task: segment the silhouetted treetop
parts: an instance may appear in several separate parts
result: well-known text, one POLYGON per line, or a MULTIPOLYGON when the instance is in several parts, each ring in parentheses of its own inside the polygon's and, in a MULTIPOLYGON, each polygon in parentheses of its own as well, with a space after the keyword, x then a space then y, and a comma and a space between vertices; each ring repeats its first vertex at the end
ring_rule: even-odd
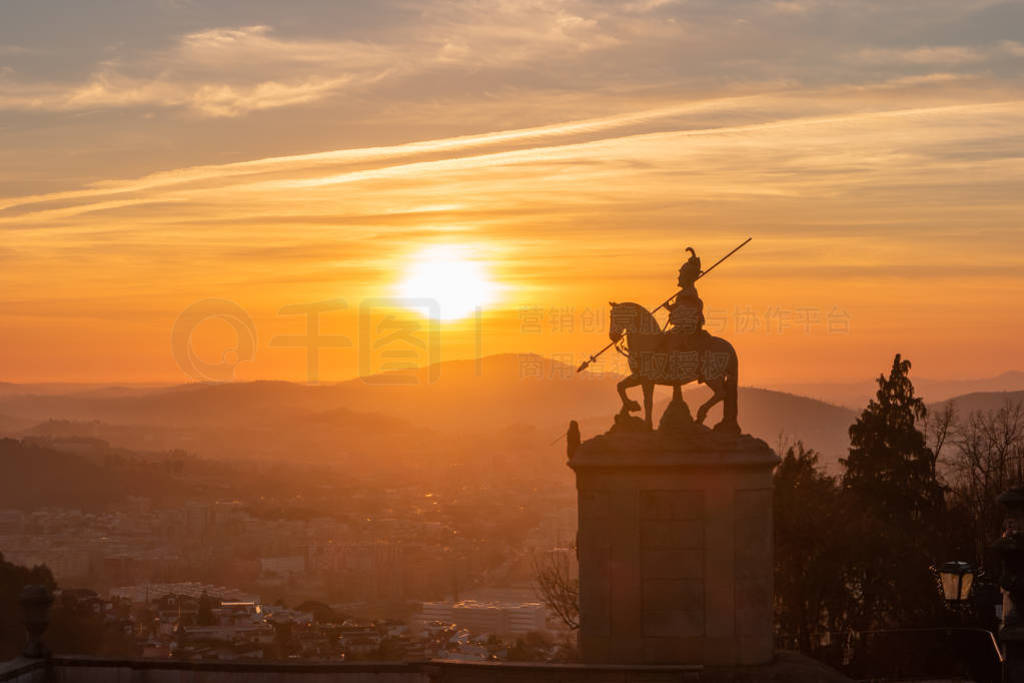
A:
POLYGON ((845 578, 856 598, 850 610, 851 623, 858 629, 932 624, 944 607, 931 568, 942 559, 944 538, 942 532, 948 522, 943 489, 936 476, 935 457, 917 423, 927 414, 922 400, 916 396, 909 377, 910 363, 896 354, 889 376, 879 376, 877 394, 850 429, 851 444, 842 481, 842 501, 848 511, 846 533, 859 541, 850 546, 845 578))
POLYGON ((896 354, 888 377, 879 375, 877 394, 850 429, 850 456, 841 462, 847 467, 842 481, 844 489, 872 504, 886 518, 908 514, 918 517, 943 505, 943 490, 935 475, 935 456, 927 444, 925 435, 916 424, 926 416, 926 409, 922 399, 914 395, 914 388, 909 376, 911 362, 896 354))

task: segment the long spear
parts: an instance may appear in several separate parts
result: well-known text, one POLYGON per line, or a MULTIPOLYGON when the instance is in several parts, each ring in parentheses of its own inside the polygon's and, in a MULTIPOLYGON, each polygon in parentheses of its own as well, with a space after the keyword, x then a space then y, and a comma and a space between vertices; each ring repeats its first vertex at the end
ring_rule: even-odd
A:
MULTIPOLYGON (((698 275, 695 281, 700 279, 709 273, 716 267, 752 240, 752 236, 748 238, 717 261, 711 266, 698 275)), ((582 372, 600 356, 611 347, 615 345, 616 341, 611 341, 604 347, 591 356, 578 367, 577 372, 582 372)), ((679 292, 677 292, 664 301, 651 311, 653 313, 657 312, 678 296, 679 292)))

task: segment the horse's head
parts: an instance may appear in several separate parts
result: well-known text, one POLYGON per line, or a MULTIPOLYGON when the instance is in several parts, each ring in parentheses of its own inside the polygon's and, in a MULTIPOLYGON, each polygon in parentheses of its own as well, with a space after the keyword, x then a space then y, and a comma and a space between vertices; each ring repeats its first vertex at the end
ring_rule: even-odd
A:
POLYGON ((609 304, 611 308, 609 319, 609 339, 613 342, 617 342, 622 337, 627 325, 628 321, 622 313, 622 305, 610 300, 609 304))
POLYGON ((609 337, 611 341, 616 342, 625 334, 660 334, 660 327, 653 315, 640 305, 633 303, 623 303, 609 302, 611 307, 609 330, 609 337))
POLYGON ((637 316, 639 306, 634 303, 616 303, 612 300, 607 303, 611 308, 611 312, 608 316, 608 339, 615 342, 623 338, 623 335, 627 335, 637 330, 638 315, 637 316))

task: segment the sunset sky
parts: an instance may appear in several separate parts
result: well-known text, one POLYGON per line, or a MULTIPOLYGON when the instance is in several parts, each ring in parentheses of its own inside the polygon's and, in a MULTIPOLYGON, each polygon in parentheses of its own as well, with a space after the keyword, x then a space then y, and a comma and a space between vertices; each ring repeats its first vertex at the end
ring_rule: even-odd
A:
MULTIPOLYGON (((322 301, 321 331, 349 342, 320 353, 319 380, 340 380, 383 368, 371 352, 361 367, 359 347, 377 339, 392 302, 373 302, 435 287, 454 312, 439 321, 439 358, 534 352, 577 363, 606 342, 608 301, 635 301, 652 307, 675 290, 676 273, 690 244, 708 266, 749 235, 754 240, 700 284, 711 331, 732 340, 740 354, 742 384, 863 379, 886 369, 896 351, 914 360, 915 373, 932 378, 982 377, 1021 367, 1024 301, 1024 3, 965 0, 922 2, 801 0, 753 1, 690 0, 398 1, 5 0, 0 7, 0 381, 192 382, 175 357, 174 322, 197 301, 230 302, 249 317, 256 334, 252 356, 233 369, 234 379, 307 379, 307 352, 288 339, 307 332, 302 308, 322 301)), ((233 329, 224 319, 198 317, 192 347, 204 362, 218 364, 233 329)), ((416 312, 398 317, 426 325, 416 312)))

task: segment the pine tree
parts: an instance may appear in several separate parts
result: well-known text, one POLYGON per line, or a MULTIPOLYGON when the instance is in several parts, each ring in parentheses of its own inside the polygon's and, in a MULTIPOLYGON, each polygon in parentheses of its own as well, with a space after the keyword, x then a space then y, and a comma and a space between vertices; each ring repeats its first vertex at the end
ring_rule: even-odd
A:
MULTIPOLYGON (((25 628, 22 621, 22 611, 19 601, 22 588, 28 584, 41 584, 51 591, 56 588, 56 584, 48 567, 41 565, 30 568, 7 562, 0 552, 0 661, 6 661, 18 655, 25 643, 25 628)), ((52 642, 47 643, 52 646, 52 642)))
POLYGON ((776 617, 781 635, 786 638, 786 647, 796 647, 803 652, 820 656, 821 639, 815 637, 823 632, 843 630, 847 611, 848 592, 842 579, 848 541, 836 528, 845 515, 837 505, 838 487, 835 478, 820 471, 817 453, 798 443, 788 449, 774 475, 774 512, 776 617))
POLYGON ((931 567, 940 560, 936 557, 942 546, 942 525, 945 514, 944 491, 936 476, 934 455, 917 425, 927 414, 922 398, 916 397, 908 375, 911 364, 896 354, 888 379, 883 375, 878 378, 879 391, 850 430, 851 445, 848 458, 841 461, 846 467, 842 482, 844 505, 851 515, 845 526, 855 537, 848 576, 855 602, 852 618, 859 629, 927 624, 932 622, 943 607, 931 567))

